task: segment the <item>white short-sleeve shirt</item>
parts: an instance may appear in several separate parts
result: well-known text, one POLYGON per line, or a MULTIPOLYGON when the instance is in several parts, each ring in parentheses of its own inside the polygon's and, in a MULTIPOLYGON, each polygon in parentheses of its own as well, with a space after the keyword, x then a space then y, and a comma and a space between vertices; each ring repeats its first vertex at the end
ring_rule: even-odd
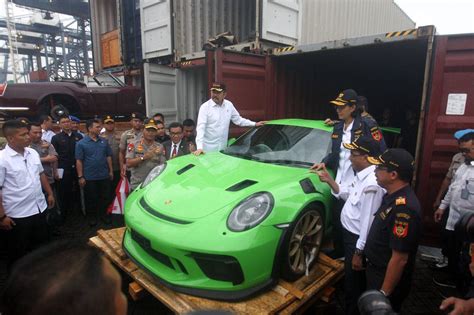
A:
POLYGON ((38 214, 46 210, 47 204, 41 187, 40 176, 43 170, 39 155, 34 149, 26 148, 23 155, 20 154, 7 145, 4 150, 0 151, 0 186, 2 189, 2 200, 4 209, 7 216, 14 218, 23 218, 38 214))

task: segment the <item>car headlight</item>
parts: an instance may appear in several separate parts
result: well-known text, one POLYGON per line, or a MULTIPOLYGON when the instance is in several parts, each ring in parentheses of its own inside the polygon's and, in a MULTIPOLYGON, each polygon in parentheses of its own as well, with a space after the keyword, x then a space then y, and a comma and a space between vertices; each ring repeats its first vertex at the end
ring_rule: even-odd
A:
POLYGON ((163 172, 166 166, 166 163, 159 165, 152 169, 147 176, 141 185, 142 189, 143 188, 149 184, 151 182, 158 176, 163 172))
POLYGON ((232 211, 227 220, 227 227, 232 231, 238 232, 250 229, 262 222, 270 213, 274 204, 273 196, 267 192, 261 192, 252 195, 240 202, 232 211))

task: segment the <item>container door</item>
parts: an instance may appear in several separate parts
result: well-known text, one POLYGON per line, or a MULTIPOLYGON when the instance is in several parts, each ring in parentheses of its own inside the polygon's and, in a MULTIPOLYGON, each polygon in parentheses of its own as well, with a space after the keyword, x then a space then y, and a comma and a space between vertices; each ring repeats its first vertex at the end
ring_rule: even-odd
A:
POLYGON ((300 14, 299 10, 300 6, 300 0, 262 0, 261 31, 261 35, 262 39, 284 44, 289 45, 296 45, 299 37, 300 25, 300 14))
POLYGON ((427 107, 420 151, 421 155, 417 179, 417 195, 420 199, 424 213, 425 228, 435 232, 433 221, 433 203, 442 181, 448 169, 453 155, 458 152, 457 143, 453 136, 454 132, 461 129, 472 128, 474 120, 474 35, 440 36, 435 36, 435 45, 427 107))
MULTIPOLYGON (((274 118, 274 111, 271 107, 272 104, 269 85, 271 81, 271 71, 269 71, 269 58, 265 56, 245 54, 220 50, 216 50, 213 61, 208 54, 208 64, 213 62, 214 66, 209 68, 211 72, 213 68, 214 73, 209 74, 210 82, 215 81, 224 82, 227 87, 227 92, 226 99, 232 102, 242 117, 255 121, 271 119, 274 118)), ((232 124, 231 135, 235 135, 246 129, 239 129, 232 124)))
POLYGON ((144 82, 147 116, 151 116, 158 112, 162 113, 165 117, 165 121, 168 122, 178 121, 177 98, 177 70, 170 67, 148 63, 144 63, 144 82))
POLYGON ((170 55, 172 54, 172 44, 171 13, 171 0, 140 0, 141 31, 142 37, 142 43, 143 59, 147 59, 152 58, 170 55))

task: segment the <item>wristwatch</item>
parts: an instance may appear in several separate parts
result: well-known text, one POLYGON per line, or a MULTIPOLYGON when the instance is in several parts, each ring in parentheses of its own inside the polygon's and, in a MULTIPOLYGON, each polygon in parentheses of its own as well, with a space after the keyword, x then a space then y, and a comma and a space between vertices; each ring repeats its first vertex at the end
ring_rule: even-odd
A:
POLYGON ((359 256, 363 255, 363 250, 356 248, 354 252, 354 254, 359 256))
POLYGON ((379 291, 386 297, 389 295, 384 291, 385 290, 380 289, 379 291))
POLYGON ((142 155, 140 158, 141 161, 144 161, 144 157, 142 155))
POLYGON ((79 176, 78 179, 80 179, 84 178, 84 176, 79 176))

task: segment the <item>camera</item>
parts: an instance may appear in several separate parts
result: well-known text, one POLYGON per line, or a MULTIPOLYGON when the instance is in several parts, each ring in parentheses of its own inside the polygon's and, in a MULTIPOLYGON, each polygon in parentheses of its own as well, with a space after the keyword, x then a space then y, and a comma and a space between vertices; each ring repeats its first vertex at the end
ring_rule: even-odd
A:
POLYGON ((389 300, 378 290, 368 290, 361 295, 358 300, 358 305, 359 311, 361 315, 388 315, 397 314, 393 310, 389 300))

